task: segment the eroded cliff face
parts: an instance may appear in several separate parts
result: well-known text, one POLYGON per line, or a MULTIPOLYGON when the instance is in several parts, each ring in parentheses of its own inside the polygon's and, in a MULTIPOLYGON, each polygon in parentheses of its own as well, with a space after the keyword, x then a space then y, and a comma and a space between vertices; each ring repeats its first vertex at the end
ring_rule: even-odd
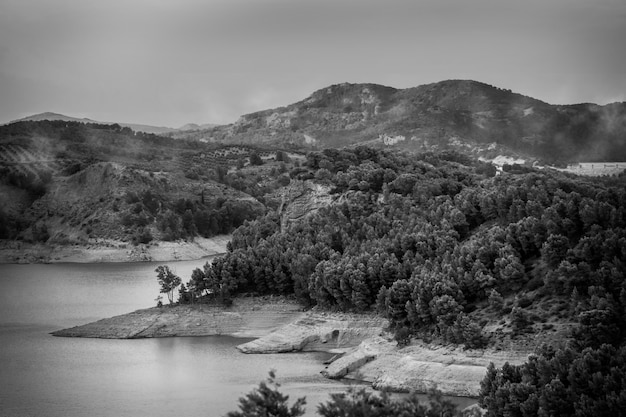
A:
POLYGON ((297 320, 284 326, 277 330, 260 338, 238 346, 239 350, 245 353, 269 353, 311 351, 343 352, 349 348, 357 346, 366 339, 380 335, 388 325, 388 321, 380 317, 366 314, 334 313, 311 311, 297 320))
POLYGON ((480 383, 486 374, 487 366, 492 362, 500 368, 505 362, 518 365, 527 360, 529 354, 522 352, 483 350, 466 350, 452 346, 430 345, 418 341, 407 347, 398 348, 395 342, 386 337, 373 337, 364 340, 359 346, 350 350, 343 356, 330 364, 322 373, 329 378, 338 378, 353 377, 370 382, 375 389, 399 392, 426 392, 432 388, 437 388, 447 395, 470 397, 478 396, 480 389, 480 383))
POLYGON ((281 231, 284 231, 290 223, 296 222, 326 206, 332 203, 334 199, 330 192, 330 187, 310 181, 292 181, 284 190, 281 197, 282 201, 279 210, 281 218, 281 231))
POLYGON ((481 350, 467 350, 453 346, 432 345, 417 341, 406 347, 399 347, 386 330, 389 324, 387 320, 376 315, 316 311, 302 311, 302 307, 294 300, 277 297, 237 298, 232 306, 224 307, 201 304, 146 309, 55 332, 54 336, 129 339, 180 336, 228 335, 238 337, 258 337, 237 347, 242 353, 253 354, 311 351, 323 351, 337 354, 321 373, 331 379, 349 378, 370 382, 373 388, 398 392, 425 392, 435 387, 447 395, 477 397, 490 361, 500 368, 505 362, 520 364, 527 360, 528 353, 489 349, 481 350))

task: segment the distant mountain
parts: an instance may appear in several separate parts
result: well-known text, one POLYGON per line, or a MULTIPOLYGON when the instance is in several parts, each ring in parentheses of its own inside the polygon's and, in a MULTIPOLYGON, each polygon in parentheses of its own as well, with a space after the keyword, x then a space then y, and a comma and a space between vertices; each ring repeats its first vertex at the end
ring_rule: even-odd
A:
POLYGON ((167 127, 138 124, 126 123, 116 123, 123 127, 128 127, 133 130, 139 132, 150 133, 158 135, 176 131, 176 129, 171 128, 167 127))
POLYGON ((87 123, 101 123, 94 120, 86 118, 77 118, 57 113, 49 112, 44 112, 19 119, 11 121, 10 123, 20 122, 25 121, 35 121, 54 120, 69 121, 87 123))
POLYGON ((189 123, 182 126, 175 130, 182 131, 192 131, 206 129, 213 128, 219 125, 214 124, 204 124, 200 125, 193 123, 189 123))
MULTIPOLYGON (((12 123, 26 121, 39 121, 48 120, 52 121, 54 120, 69 121, 85 123, 110 124, 114 124, 117 122, 103 122, 85 118, 77 118, 56 113, 50 112, 45 112, 43 113, 37 114, 9 122, 12 123)), ((129 123, 116 123, 123 127, 127 127, 135 131, 147 133, 162 134, 176 131, 177 129, 166 127, 155 126, 129 123)))
POLYGON ((505 154, 540 159, 550 162, 599 161, 626 161, 626 103, 615 103, 603 106, 593 104, 553 105, 503 89, 470 80, 451 80, 405 89, 399 89, 373 84, 340 84, 321 89, 302 101, 283 107, 245 115, 233 124, 192 132, 174 132, 173 137, 230 143, 273 144, 288 146, 322 148, 364 144, 372 146, 399 147, 417 150, 454 149, 483 156, 505 154))

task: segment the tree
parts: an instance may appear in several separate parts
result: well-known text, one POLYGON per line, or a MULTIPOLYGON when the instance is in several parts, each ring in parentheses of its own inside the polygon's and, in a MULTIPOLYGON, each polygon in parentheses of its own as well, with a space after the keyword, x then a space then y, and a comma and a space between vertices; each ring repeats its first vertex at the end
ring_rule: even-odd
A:
POLYGON ((450 417, 458 415, 455 404, 448 400, 444 400, 441 393, 435 390, 429 391, 428 396, 428 405, 422 404, 415 393, 402 400, 394 400, 389 393, 383 392, 379 394, 364 390, 349 389, 347 393, 330 394, 332 400, 318 406, 318 414, 324 417, 358 417, 393 416, 436 417, 443 416, 450 417))
POLYGON ((298 398, 290 408, 288 402, 289 396, 278 391, 279 385, 275 379, 275 371, 270 371, 266 382, 261 382, 258 387, 243 397, 239 399, 239 407, 240 411, 233 411, 226 414, 226 417, 259 417, 263 416, 282 417, 296 417, 301 416, 306 412, 303 406, 307 403, 305 397, 298 398))
POLYGON ((558 234, 551 234, 543 244, 541 250, 541 254, 543 258, 548 264, 550 266, 554 268, 558 267, 559 263, 564 259, 570 244, 569 239, 565 236, 558 234))
POLYGON ((154 270, 157 274, 157 281, 161 286, 160 293, 164 293, 167 294, 170 304, 173 304, 174 290, 180 285, 182 281, 180 277, 173 273, 168 266, 159 266, 154 270))
POLYGON ((555 351, 547 346, 542 346, 537 356, 533 355, 529 357, 528 362, 518 366, 505 363, 502 368, 496 368, 493 363, 488 366, 486 375, 481 382, 479 405, 487 410, 486 417, 506 416, 612 416, 623 415, 626 408, 626 382, 623 377, 626 367, 626 347, 616 348, 610 345, 603 345, 597 349, 587 348, 581 351, 576 351, 569 347, 555 351))
POLYGON ((250 153, 250 164, 260 166, 258 165, 263 165, 263 161, 259 154, 255 151, 254 151, 250 153))
POLYGON ((228 168, 224 166, 220 165, 217 165, 215 169, 215 173, 217 177, 217 181, 223 183, 227 174, 228 174, 228 168))
POLYGON ((279 150, 277 151, 276 152, 275 159, 276 161, 285 162, 289 162, 289 156, 284 152, 280 150, 279 150))
POLYGON ((495 289, 492 289, 490 293, 488 298, 489 306, 495 310, 496 312, 500 312, 502 309, 504 305, 504 300, 500 293, 495 289))
POLYGON ((406 303, 411 300, 411 286, 407 280, 399 280, 394 282, 390 289, 388 290, 386 302, 386 312, 388 317, 395 323, 404 323, 407 317, 408 312, 406 310, 406 303))

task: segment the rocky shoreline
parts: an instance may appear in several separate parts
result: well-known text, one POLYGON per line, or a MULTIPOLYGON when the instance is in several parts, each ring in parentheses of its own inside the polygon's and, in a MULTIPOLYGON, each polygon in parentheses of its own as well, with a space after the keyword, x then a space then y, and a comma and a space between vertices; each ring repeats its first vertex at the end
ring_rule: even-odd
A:
POLYGON ((528 358, 528 353, 499 350, 467 350, 454 346, 437 346, 419 342, 400 348, 385 330, 388 325, 387 320, 372 314, 331 313, 315 310, 305 311, 293 300, 280 297, 245 297, 236 299, 231 307, 222 307, 203 304, 154 307, 68 329, 52 332, 54 336, 128 339, 158 337, 227 335, 236 337, 257 338, 236 347, 243 353, 252 354, 310 351, 323 351, 337 354, 321 373, 331 379, 350 378, 370 382, 374 388, 400 392, 416 391, 425 392, 434 386, 447 395, 465 397, 476 397, 489 362, 501 367, 506 362, 513 364, 523 363, 528 358))
POLYGON ((126 242, 98 239, 83 244, 67 245, 49 245, 0 240, 0 263, 15 263, 20 264, 43 263, 62 263, 66 262, 77 263, 132 262, 142 262, 157 261, 161 262, 172 261, 193 260, 227 252, 227 245, 230 240, 231 235, 222 235, 209 238, 197 237, 189 241, 177 241, 173 242, 161 241, 136 245, 126 242))
POLYGON ((244 297, 235 299, 232 306, 227 307, 205 304, 164 306, 144 309, 75 327, 52 332, 53 336, 117 339, 129 339, 184 336, 202 336, 225 335, 237 337, 254 338, 262 337, 303 316, 302 307, 294 301, 277 297, 244 297))
POLYGON ((513 364, 521 364, 527 360, 528 354, 523 352, 495 351, 490 349, 467 350, 454 346, 431 345, 418 341, 400 349, 389 337, 373 337, 365 340, 357 347, 349 350, 346 354, 328 365, 322 374, 329 378, 354 378, 371 383, 374 389, 398 392, 425 392, 435 387, 447 395, 462 397, 478 397, 480 389, 480 383, 490 362, 500 367, 506 362, 513 364))

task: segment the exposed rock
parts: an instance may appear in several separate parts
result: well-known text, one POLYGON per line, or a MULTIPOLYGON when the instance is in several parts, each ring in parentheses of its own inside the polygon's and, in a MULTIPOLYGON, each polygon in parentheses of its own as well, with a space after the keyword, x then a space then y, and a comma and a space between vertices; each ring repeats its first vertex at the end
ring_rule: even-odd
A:
POLYGON ((313 312, 307 313, 298 320, 288 324, 274 332, 255 340, 238 346, 239 350, 245 353, 263 353, 294 352, 307 350, 328 351, 342 350, 359 345, 365 339, 379 335, 388 324, 387 320, 372 315, 362 314, 313 312))
POLYGON ((105 319, 73 328, 61 330, 51 333, 56 336, 69 337, 128 339, 158 337, 227 335, 241 337, 258 337, 266 335, 280 327, 297 319, 303 315, 300 304, 285 299, 269 297, 265 298, 237 298, 230 308, 203 304, 155 307, 105 319))
POLYGON ((459 348, 447 346, 430 346, 420 342, 399 350, 394 342, 379 337, 366 340, 355 349, 333 362, 322 373, 329 378, 354 377, 371 382, 375 389, 403 392, 415 391, 424 392, 435 387, 447 395, 470 397, 478 396, 481 381, 490 362, 494 362, 498 367, 507 362, 514 364, 522 364, 527 358, 527 354, 521 353, 486 350, 463 350, 459 348))
POLYGON ((301 219, 307 215, 315 212, 321 208, 327 206, 334 200, 330 193, 330 188, 326 186, 310 181, 292 181, 283 193, 281 205, 279 209, 281 216, 281 229, 284 230, 291 222, 295 222, 301 219))
POLYGON ((506 362, 519 365, 527 359, 527 353, 520 352, 485 350, 465 350, 452 346, 436 346, 418 342, 403 348, 398 348, 396 342, 382 336, 388 320, 369 314, 331 313, 314 311, 302 312, 302 307, 294 301, 277 297, 237 298, 232 306, 227 308, 202 304, 147 309, 55 332, 54 336, 133 339, 154 337, 227 335, 239 337, 259 337, 236 348, 245 353, 270 353, 308 351, 345 352, 343 356, 336 358, 321 373, 330 379, 352 378, 370 382, 374 388, 400 392, 416 391, 425 392, 434 386, 447 395, 473 397, 478 395, 481 381, 490 362, 500 367, 506 362))
MULTIPOLYGON (((601 106, 588 103, 572 105, 553 105, 500 88, 471 80, 448 80, 412 88, 398 89, 372 84, 339 84, 320 89, 304 100, 279 108, 266 110, 243 116, 234 124, 216 127, 205 132, 204 136, 219 137, 222 143, 240 144, 244 143, 325 148, 337 148, 354 145, 389 146, 419 151, 455 150, 467 154, 492 158, 486 148, 496 140, 501 154, 512 156, 521 155, 527 160, 540 159, 548 163, 588 160, 623 160, 626 150, 622 137, 626 131, 626 103, 614 103, 601 106), (371 141, 381 135, 390 135, 383 145, 383 140, 371 141), (401 137, 416 138, 420 140, 397 140, 401 137)), ((179 133, 174 137, 191 138, 189 134, 179 133)))
POLYGON ((378 336, 363 341, 359 346, 347 354, 332 362, 322 373, 326 377, 333 379, 343 378, 350 373, 356 371, 365 364, 373 360, 384 351, 394 349, 394 347, 384 339, 378 336))

